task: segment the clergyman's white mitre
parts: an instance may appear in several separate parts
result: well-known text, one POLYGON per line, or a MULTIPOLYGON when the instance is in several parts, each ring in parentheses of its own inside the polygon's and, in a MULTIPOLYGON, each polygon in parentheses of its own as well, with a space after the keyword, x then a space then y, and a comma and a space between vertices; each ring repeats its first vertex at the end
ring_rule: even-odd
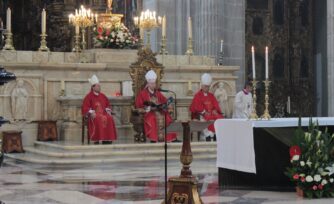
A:
POLYGON ((89 82, 92 86, 96 84, 99 84, 99 80, 96 75, 93 75, 92 77, 88 79, 89 82))
POLYGON ((152 83, 156 82, 157 77, 156 73, 152 70, 151 70, 147 72, 145 76, 145 78, 148 83, 152 83))
POLYGON ((201 83, 202 85, 206 85, 210 86, 212 82, 212 78, 210 74, 206 73, 204 73, 201 77, 201 83))

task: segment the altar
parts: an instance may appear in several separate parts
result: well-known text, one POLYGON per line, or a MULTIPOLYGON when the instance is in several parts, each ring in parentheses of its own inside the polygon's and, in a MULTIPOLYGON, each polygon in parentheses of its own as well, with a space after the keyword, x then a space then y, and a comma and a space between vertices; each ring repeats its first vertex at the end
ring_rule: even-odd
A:
MULTIPOLYGON (((284 175, 286 169, 290 164, 289 147, 295 130, 298 126, 298 118, 275 118, 270 120, 257 120, 235 119, 221 119, 216 121, 215 125, 217 137, 217 166, 219 169, 219 186, 227 188, 246 188, 272 190, 291 190, 293 186, 288 177, 284 175)), ((334 118, 328 117, 311 118, 314 123, 318 123, 320 128, 328 127, 330 132, 333 130, 334 122, 334 118)), ((309 125, 309 118, 302 118, 301 125, 303 128, 309 125)))

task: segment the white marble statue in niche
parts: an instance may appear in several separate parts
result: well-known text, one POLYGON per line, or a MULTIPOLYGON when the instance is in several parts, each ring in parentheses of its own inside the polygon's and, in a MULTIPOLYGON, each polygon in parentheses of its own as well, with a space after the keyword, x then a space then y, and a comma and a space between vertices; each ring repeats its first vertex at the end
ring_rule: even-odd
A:
POLYGON ((15 87, 12 92, 11 97, 12 112, 14 120, 24 120, 28 119, 26 118, 28 105, 28 96, 29 96, 28 92, 24 87, 24 81, 21 79, 19 79, 15 87))
POLYGON ((217 89, 215 90, 214 94, 219 103, 221 109, 225 117, 229 117, 230 115, 228 100, 228 95, 224 87, 224 83, 222 82, 221 81, 218 85, 217 89))

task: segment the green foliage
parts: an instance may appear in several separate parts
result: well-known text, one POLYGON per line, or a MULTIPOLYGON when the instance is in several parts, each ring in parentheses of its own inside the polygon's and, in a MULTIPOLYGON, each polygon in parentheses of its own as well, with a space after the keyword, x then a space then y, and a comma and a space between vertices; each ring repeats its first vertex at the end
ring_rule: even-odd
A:
POLYGON ((309 198, 334 197, 334 134, 329 134, 327 127, 323 133, 319 128, 318 123, 313 123, 312 119, 310 119, 308 130, 304 132, 299 121, 299 127, 296 129, 293 140, 293 144, 290 148, 291 166, 287 168, 286 174, 296 186, 303 190, 305 196, 309 198))

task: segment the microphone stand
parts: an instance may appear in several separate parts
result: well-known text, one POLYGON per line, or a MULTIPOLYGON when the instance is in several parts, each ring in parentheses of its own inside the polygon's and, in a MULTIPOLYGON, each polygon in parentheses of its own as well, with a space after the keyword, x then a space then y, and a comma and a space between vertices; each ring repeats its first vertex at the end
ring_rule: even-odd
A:
MULTIPOLYGON (((162 110, 165 111, 164 116, 165 122, 165 126, 164 130, 165 132, 164 147, 165 159, 164 157, 165 163, 164 165, 165 169, 165 204, 167 204, 167 200, 168 188, 167 184, 168 184, 167 166, 167 122, 168 106, 166 106, 166 110, 162 110)), ((163 90, 163 92, 168 92, 173 93, 174 97, 175 114, 173 119, 176 120, 177 116, 176 98, 176 93, 172 91, 167 90, 163 90)), ((160 91, 162 91, 161 89, 160 91)))

